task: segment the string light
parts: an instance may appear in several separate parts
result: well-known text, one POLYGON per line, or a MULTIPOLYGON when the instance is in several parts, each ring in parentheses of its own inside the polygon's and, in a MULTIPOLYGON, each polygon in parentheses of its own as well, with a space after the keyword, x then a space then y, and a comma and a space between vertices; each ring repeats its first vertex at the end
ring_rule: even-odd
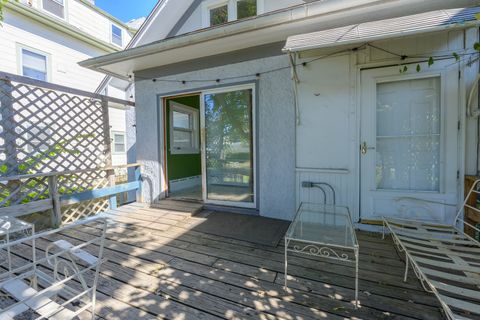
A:
MULTIPOLYGON (((404 61, 408 59, 436 59, 440 60, 451 59, 456 59, 458 62, 458 57, 471 57, 476 54, 480 56, 479 52, 470 53, 450 54, 451 55, 446 54, 434 56, 410 55, 397 53, 369 43, 364 44, 354 48, 341 50, 306 61, 293 65, 296 67, 300 66, 305 67, 314 62, 333 56, 344 53, 355 52, 368 47, 384 52, 397 57, 401 60, 404 61)), ((290 65, 282 67, 276 68, 269 70, 252 74, 212 79, 172 79, 150 78, 143 78, 135 75, 135 79, 144 80, 151 80, 154 82, 178 83, 184 85, 188 83, 219 83, 231 80, 235 80, 253 78, 259 79, 263 75, 280 71, 291 68, 293 66, 290 65)), ((129 75, 130 80, 133 75, 129 75)), ((419 63, 418 62, 410 62, 412 63, 419 63)))

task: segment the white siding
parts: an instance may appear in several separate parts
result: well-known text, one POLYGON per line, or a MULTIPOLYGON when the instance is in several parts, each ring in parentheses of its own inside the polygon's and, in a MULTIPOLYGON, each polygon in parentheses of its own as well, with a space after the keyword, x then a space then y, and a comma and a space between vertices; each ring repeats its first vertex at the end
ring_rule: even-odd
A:
MULTIPOLYGON (((78 0, 64 0, 66 5, 66 11, 65 22, 74 26, 94 37, 108 43, 111 43, 111 25, 112 21, 106 16, 94 10, 78 0)), ((42 8, 42 0, 22 0, 21 3, 32 3, 31 7, 36 9, 41 12, 45 12, 42 8)), ((124 46, 130 41, 131 36, 123 25, 113 22, 122 30, 124 46)))

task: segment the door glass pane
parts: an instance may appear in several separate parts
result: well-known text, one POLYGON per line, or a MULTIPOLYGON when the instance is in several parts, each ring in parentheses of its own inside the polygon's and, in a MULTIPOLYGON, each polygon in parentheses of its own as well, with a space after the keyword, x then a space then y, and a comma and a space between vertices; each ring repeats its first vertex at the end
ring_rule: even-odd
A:
POLYGON ((206 169, 207 199, 211 200, 254 203, 253 147, 252 114, 252 89, 210 94, 205 94, 205 101, 206 169))
POLYGON ((441 135, 440 102, 440 77, 433 78, 399 81, 377 84, 377 90, 376 129, 377 127, 376 179, 377 189, 428 191, 440 191, 440 139, 441 135))
POLYGON ((210 26, 213 26, 226 23, 228 22, 228 5, 224 5, 210 10, 210 26))

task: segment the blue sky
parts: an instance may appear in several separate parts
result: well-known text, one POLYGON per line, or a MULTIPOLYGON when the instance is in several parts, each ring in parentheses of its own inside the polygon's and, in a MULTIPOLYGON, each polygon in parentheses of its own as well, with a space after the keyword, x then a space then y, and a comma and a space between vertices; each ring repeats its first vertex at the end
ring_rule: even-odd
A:
POLYGON ((157 0, 96 0, 95 2, 98 7, 109 13, 117 18, 122 21, 126 22, 130 20, 142 17, 146 17, 151 11, 157 2, 157 0))

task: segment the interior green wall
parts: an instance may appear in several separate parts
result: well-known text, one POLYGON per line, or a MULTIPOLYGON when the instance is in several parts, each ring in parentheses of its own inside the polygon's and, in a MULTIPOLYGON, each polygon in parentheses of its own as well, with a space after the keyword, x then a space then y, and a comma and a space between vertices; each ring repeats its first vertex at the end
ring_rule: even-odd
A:
MULTIPOLYGON (((185 96, 187 97, 182 97, 167 99, 166 104, 166 116, 167 154, 167 172, 169 180, 174 180, 201 175, 201 156, 200 152, 197 154, 188 154, 172 155, 170 151, 170 100, 196 109, 200 109, 200 96, 185 96)), ((200 123, 198 123, 198 127, 200 127, 200 123)))

